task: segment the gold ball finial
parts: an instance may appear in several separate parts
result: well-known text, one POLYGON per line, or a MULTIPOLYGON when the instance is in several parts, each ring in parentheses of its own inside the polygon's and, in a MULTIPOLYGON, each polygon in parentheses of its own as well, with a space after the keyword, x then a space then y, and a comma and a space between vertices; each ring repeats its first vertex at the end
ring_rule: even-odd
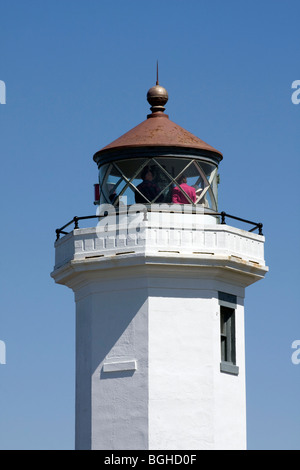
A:
POLYGON ((167 90, 163 87, 159 85, 158 74, 158 60, 157 62, 157 76, 156 85, 149 89, 148 93, 147 94, 147 100, 151 106, 150 110, 151 108, 152 113, 162 112, 166 111, 164 107, 168 100, 168 94, 167 90))
POLYGON ((164 107, 168 100, 168 94, 167 90, 163 87, 159 85, 156 85, 149 89, 149 90, 147 94, 147 100, 151 106, 150 110, 151 108, 152 113, 157 112, 164 112, 165 108, 164 107))

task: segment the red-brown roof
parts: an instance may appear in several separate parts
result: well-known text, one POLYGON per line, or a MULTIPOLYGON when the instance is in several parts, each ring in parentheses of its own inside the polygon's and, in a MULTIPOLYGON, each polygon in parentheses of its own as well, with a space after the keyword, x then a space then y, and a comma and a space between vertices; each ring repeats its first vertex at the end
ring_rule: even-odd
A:
POLYGON ((115 149, 134 147, 164 146, 173 147, 181 147, 193 149, 204 150, 219 154, 222 159, 222 154, 217 150, 205 142, 186 130, 169 119, 167 115, 162 113, 156 113, 149 116, 150 117, 111 143, 100 150, 100 152, 115 149))

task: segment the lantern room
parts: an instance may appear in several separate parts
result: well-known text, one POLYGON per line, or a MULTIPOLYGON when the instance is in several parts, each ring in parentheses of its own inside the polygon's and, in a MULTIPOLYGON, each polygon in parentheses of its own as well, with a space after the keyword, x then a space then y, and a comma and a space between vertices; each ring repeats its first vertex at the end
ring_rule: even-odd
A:
POLYGON ((147 205, 157 203, 198 205, 213 211, 218 211, 218 167, 223 155, 217 150, 170 120, 164 107, 168 100, 167 90, 159 84, 157 79, 156 85, 147 92, 147 99, 151 107, 147 119, 95 154, 94 159, 98 166, 99 174, 99 185, 96 189, 96 199, 98 204, 111 204, 118 207, 121 198, 125 196, 127 205, 138 203, 147 205))

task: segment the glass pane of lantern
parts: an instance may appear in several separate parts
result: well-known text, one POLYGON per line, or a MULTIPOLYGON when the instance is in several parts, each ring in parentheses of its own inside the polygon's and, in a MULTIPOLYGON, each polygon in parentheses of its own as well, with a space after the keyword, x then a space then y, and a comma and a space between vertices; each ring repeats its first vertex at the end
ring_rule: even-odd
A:
POLYGON ((204 206, 205 207, 209 207, 207 208, 213 209, 213 204, 210 191, 208 189, 205 194, 201 201, 201 202, 204 206))
POLYGON ((140 158, 136 159, 130 159, 122 160, 115 162, 115 165, 124 176, 129 180, 137 178, 141 180, 141 172, 142 170, 149 160, 140 158))
POLYGON ((127 204, 141 203, 145 204, 152 203, 171 203, 175 202, 189 204, 194 201, 194 195, 193 190, 189 191, 188 185, 196 190, 196 203, 217 210, 216 201, 217 197, 216 170, 215 166, 206 162, 184 158, 156 157, 149 159, 141 158, 121 160, 110 164, 104 165, 99 169, 100 189, 100 203, 111 203, 118 204, 118 198, 122 196, 127 197, 127 204), (187 186, 177 183, 183 175, 185 178, 184 182, 187 186), (178 192, 179 187, 180 201, 172 196, 178 192), (182 192, 185 188, 187 192, 182 192))
POLYGON ((109 169, 110 165, 104 165, 99 168, 99 182, 100 200, 100 204, 110 203, 109 202, 109 193, 107 189, 106 181, 109 173, 109 169))
MULTIPOLYGON (((158 158, 153 159, 156 165, 156 171, 157 177, 156 181, 159 187, 163 190, 164 202, 170 203, 175 202, 173 196, 175 187, 178 187, 178 178, 182 177, 186 177, 186 182, 189 186, 193 185, 197 178, 197 173, 195 169, 192 164, 192 160, 187 159, 171 158, 158 158)), ((183 195, 181 203, 190 203, 190 200, 181 192, 179 193, 183 195)))
POLYGON ((159 178, 158 173, 158 168, 151 159, 140 173, 140 177, 139 184, 136 185, 136 197, 135 199, 137 203, 147 204, 154 202, 158 203, 163 201, 164 197, 163 194, 163 185, 158 183, 159 178))
POLYGON ((211 190, 213 194, 213 198, 212 208, 217 211, 218 209, 218 194, 217 175, 217 171, 215 171, 211 176, 210 182, 211 190))
POLYGON ((168 203, 172 203, 172 179, 169 170, 168 166, 166 163, 165 159, 156 158, 153 162, 151 169, 153 173, 154 177, 153 181, 156 185, 158 189, 158 196, 155 201, 157 203, 161 202, 168 203))
POLYGON ((113 167, 114 166, 110 164, 100 167, 99 171, 100 193, 100 202, 101 204, 105 203, 112 204, 121 190, 123 186, 122 184, 123 180, 121 174, 113 167))
POLYGON ((127 197, 127 204, 130 205, 139 202, 148 203, 148 199, 149 198, 145 199, 138 189, 141 184, 143 180, 143 175, 148 167, 149 160, 143 159, 135 159, 131 160, 127 160, 119 161, 115 163, 116 168, 121 172, 125 182, 127 186, 121 195, 127 197), (141 202, 139 198, 144 198, 141 202))
POLYGON ((158 180, 162 181, 162 177, 159 177, 160 170, 159 168, 152 159, 135 159, 130 161, 126 160, 116 162, 115 165, 122 173, 124 178, 127 182, 127 187, 124 193, 128 198, 128 204, 139 203, 148 204, 153 201, 162 202, 164 197, 162 193, 162 189, 169 181, 168 177, 166 183, 161 186, 157 182, 158 180))
POLYGON ((216 183, 217 171, 217 167, 211 164, 204 162, 200 162, 198 161, 194 163, 198 168, 200 175, 199 179, 197 183, 198 187, 197 194, 197 203, 202 205, 205 207, 209 207, 214 210, 217 210, 217 187, 216 183))
POLYGON ((136 203, 136 185, 138 185, 140 181, 141 180, 134 180, 129 183, 127 179, 127 181, 125 190, 122 194, 122 197, 125 198, 123 202, 124 204, 131 205, 136 203))

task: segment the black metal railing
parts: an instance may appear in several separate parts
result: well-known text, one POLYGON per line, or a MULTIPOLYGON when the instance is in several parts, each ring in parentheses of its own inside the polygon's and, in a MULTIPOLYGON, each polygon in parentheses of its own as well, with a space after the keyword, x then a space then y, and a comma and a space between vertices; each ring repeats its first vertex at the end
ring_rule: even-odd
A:
MULTIPOLYGON (((253 232, 258 229, 258 235, 263 235, 262 229, 264 224, 251 221, 238 217, 229 214, 223 211, 222 212, 208 211, 204 210, 203 214, 215 216, 220 217, 220 224, 226 224, 226 218, 228 218, 242 222, 253 226, 248 232, 253 232)), ((58 240, 61 234, 66 235, 71 232, 66 232, 65 229, 74 223, 74 230, 79 229, 79 221, 83 220, 96 218, 99 219, 107 216, 109 213, 105 213, 102 215, 82 216, 80 217, 76 216, 70 221, 60 228, 56 230, 56 240, 58 240)), ((145 207, 144 214, 144 220, 147 220, 147 213, 152 211, 145 207)), ((163 210, 157 209, 156 212, 168 212, 167 210, 163 210)), ((120 214, 116 211, 116 215, 120 214)))
POLYGON ((215 215, 220 215, 221 217, 221 224, 226 224, 226 220, 225 222, 226 217, 252 225, 254 226, 249 230, 247 231, 251 232, 255 231, 257 228, 259 236, 260 235, 263 235, 262 228, 263 228, 263 224, 262 223, 258 223, 244 219, 228 214, 225 212, 223 211, 217 214, 217 212, 215 215))
POLYGON ((79 221, 81 220, 97 218, 98 219, 104 216, 95 215, 91 215, 93 216, 84 216, 80 217, 74 216, 73 219, 60 228, 58 229, 56 229, 56 240, 58 240, 59 239, 61 234, 62 234, 66 235, 71 232, 66 232, 65 229, 66 228, 72 224, 74 224, 74 230, 77 229, 79 229, 79 221))

